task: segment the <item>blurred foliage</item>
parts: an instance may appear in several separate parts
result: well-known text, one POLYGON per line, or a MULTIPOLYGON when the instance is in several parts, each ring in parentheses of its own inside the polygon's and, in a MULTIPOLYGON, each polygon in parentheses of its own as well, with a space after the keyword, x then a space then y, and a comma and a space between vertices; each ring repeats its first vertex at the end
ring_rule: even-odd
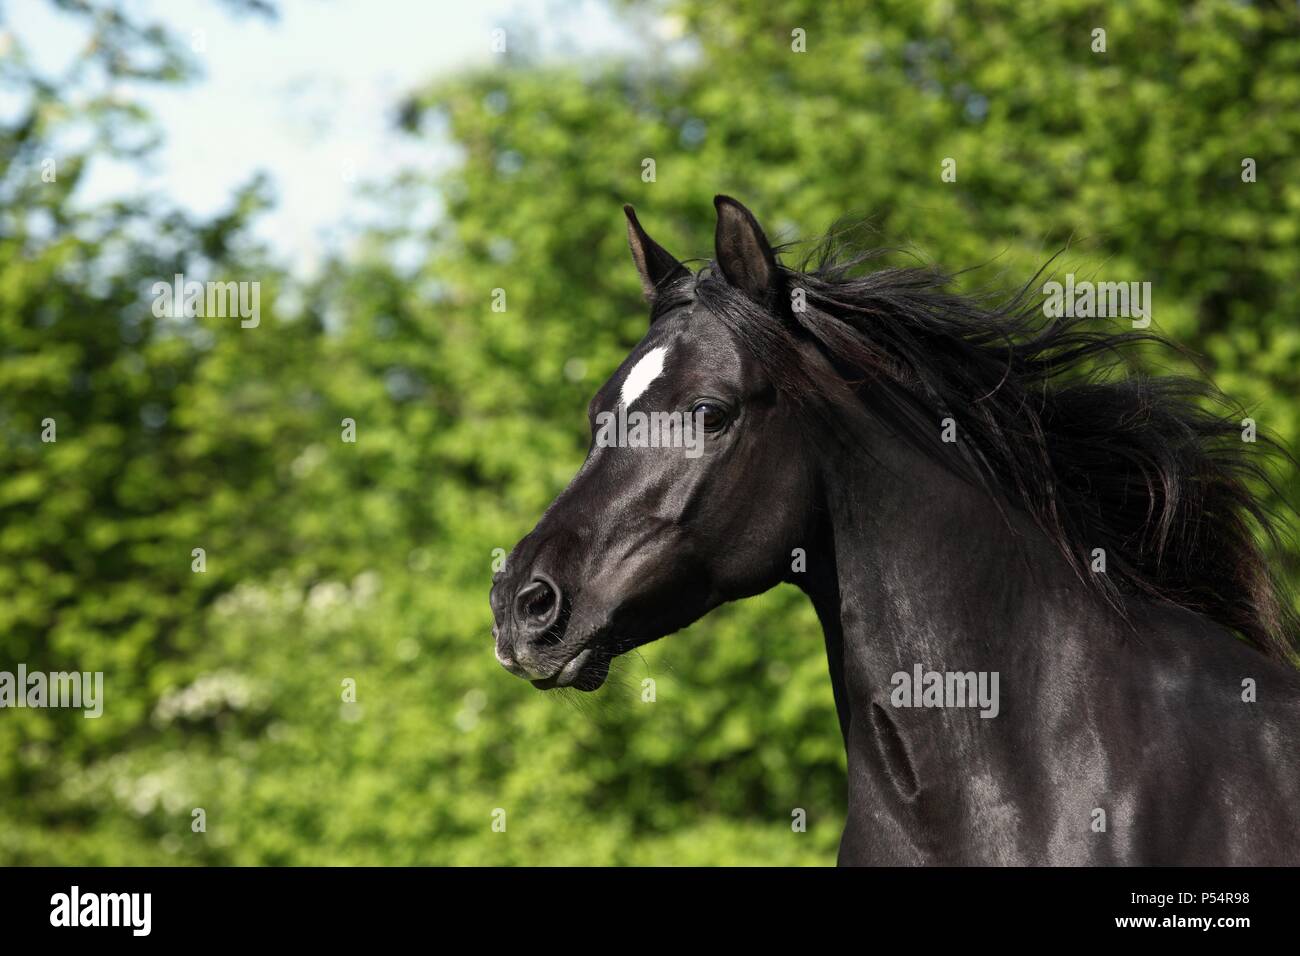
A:
POLYGON ((988 263, 962 281, 1013 288, 1068 243, 1060 270, 1154 284, 1156 327, 1206 358, 1216 381, 1294 449, 1299 431, 1300 34, 1293 4, 1218 0, 1121 3, 891 0, 864 8, 815 0, 675 0, 619 5, 648 26, 646 56, 556 63, 512 55, 414 94, 399 110, 410 136, 451 136, 462 162, 435 182, 415 172, 384 187, 395 214, 435 192, 446 210, 432 230, 377 229, 307 285, 294 282, 248 236, 248 223, 272 197, 254 181, 214 221, 196 221, 153 199, 82 210, 73 193, 91 156, 147 149, 153 131, 114 80, 180 81, 189 71, 165 29, 132 23, 115 3, 59 3, 99 24, 91 69, 51 80, 32 70, 16 37, 1 33, 0 85, 30 102, 0 135, 0 670, 104 670, 105 716, 55 710, 0 710, 0 863, 471 864, 830 864, 844 812, 843 758, 818 625, 804 598, 788 588, 730 607, 625 661, 598 695, 542 694, 500 670, 492 655, 487 597, 494 548, 510 549, 576 469, 587 447, 585 402, 645 330, 618 204, 633 201, 653 235, 680 256, 709 256, 715 191, 742 197, 780 238, 815 235, 845 213, 869 213, 883 245, 909 244, 948 268, 988 263), (261 281, 262 323, 154 318, 148 288, 180 271, 192 278, 261 281), (71 123, 97 132, 76 152, 63 141, 71 123), (957 159, 958 182, 940 182, 943 158, 957 159), (44 418, 57 420, 57 444, 39 441, 44 418), (207 573, 190 571, 194 547, 207 549, 207 573), (808 811, 808 833, 791 832, 793 809, 808 811), (1243 158, 1257 161, 1258 183, 1241 182, 1243 158), (190 832, 194 807, 207 811, 207 833, 190 832), (342 419, 356 420, 357 443, 341 442, 342 419), (494 288, 507 290, 507 312, 490 310, 494 288), (657 679, 656 702, 640 699, 645 676, 657 679), (1092 52, 1096 27, 1107 30, 1107 53, 1092 52), (507 832, 492 831, 494 809, 507 810, 507 832), (57 182, 40 176, 47 157, 57 159, 57 182), (805 31, 806 53, 791 51, 793 30, 805 31), (356 703, 341 699, 346 678, 356 680, 356 703))

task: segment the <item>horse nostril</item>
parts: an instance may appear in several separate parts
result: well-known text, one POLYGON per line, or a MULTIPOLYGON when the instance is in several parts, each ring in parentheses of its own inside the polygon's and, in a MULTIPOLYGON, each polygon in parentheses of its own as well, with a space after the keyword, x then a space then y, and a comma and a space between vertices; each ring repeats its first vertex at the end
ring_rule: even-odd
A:
POLYGON ((558 605, 558 595, 556 590, 548 581, 536 579, 521 589, 516 598, 516 606, 522 619, 527 623, 545 626, 550 624, 558 605))

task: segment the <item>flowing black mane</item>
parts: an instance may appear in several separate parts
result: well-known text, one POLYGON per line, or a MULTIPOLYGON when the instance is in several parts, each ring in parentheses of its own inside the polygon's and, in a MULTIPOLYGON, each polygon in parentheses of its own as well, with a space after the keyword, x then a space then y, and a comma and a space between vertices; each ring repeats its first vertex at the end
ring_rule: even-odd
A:
POLYGON ((1277 547, 1280 525, 1254 489, 1273 488, 1263 463, 1281 450, 1262 435, 1256 444, 1243 443, 1239 416, 1213 386, 1190 378, 1140 375, 1125 361, 1131 347, 1143 342, 1172 347, 1154 333, 1087 329, 1088 319, 1046 317, 1032 295, 1041 273, 1007 303, 953 292, 953 275, 931 267, 861 270, 882 253, 845 251, 832 233, 796 268, 780 268, 781 293, 761 307, 710 268, 660 294, 656 310, 668 310, 693 298, 724 322, 824 436, 843 434, 846 407, 866 401, 872 412, 934 457, 1029 513, 1079 575, 1123 615, 1125 595, 1136 593, 1202 612, 1272 657, 1295 662, 1298 620, 1280 580, 1270 569, 1261 538, 1277 547), (810 337, 841 374, 833 382, 812 373, 799 344, 810 337), (939 421, 948 416, 956 421, 957 446, 940 441, 939 421), (1106 574, 1090 573, 1089 560, 1093 548, 1106 549, 1106 574))

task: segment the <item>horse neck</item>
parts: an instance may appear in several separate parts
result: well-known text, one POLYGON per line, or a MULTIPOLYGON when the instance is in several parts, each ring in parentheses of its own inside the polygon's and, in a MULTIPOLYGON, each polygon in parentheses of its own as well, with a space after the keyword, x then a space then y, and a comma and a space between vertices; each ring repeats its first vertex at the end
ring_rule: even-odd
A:
POLYGON ((815 605, 824 630, 841 727, 846 732, 853 714, 889 697, 891 675, 921 666, 926 670, 1007 671, 1020 658, 1039 653, 1040 634, 1024 634, 1046 594, 1078 593, 1079 584, 1051 545, 1023 514, 999 507, 988 495, 896 439, 881 440, 872 461, 857 457, 832 461, 823 477, 826 493, 818 545, 810 554, 808 578, 801 583, 815 605))

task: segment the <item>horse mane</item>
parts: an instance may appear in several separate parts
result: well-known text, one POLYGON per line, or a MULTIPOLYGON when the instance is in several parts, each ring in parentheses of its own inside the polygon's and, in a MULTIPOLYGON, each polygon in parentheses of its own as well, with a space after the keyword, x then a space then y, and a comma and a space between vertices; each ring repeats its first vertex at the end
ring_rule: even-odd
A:
POLYGON ((1278 496, 1265 464, 1287 453, 1265 434, 1247 444, 1228 400, 1210 383, 1185 377, 1143 375, 1132 363, 1133 347, 1145 343, 1167 349, 1176 347, 1153 332, 1089 330, 1089 319, 1047 317, 1032 296, 1046 266, 1008 300, 954 291, 955 274, 926 266, 862 271, 887 251, 853 249, 833 230, 795 268, 779 267, 782 289, 763 307, 727 283, 713 264, 662 297, 659 312, 693 298, 724 322, 822 434, 844 434, 846 406, 863 403, 926 453, 1027 512, 1082 580, 1126 619, 1125 597, 1136 594, 1203 613, 1272 658, 1296 663, 1300 623, 1283 582, 1270 568, 1263 542, 1280 549, 1284 524, 1255 489, 1278 496), (802 346, 810 339, 837 370, 834 382, 814 372, 802 346), (957 446, 940 441, 939 422, 945 416, 956 422, 957 446), (1106 574, 1089 572, 1092 548, 1105 549, 1106 574))

